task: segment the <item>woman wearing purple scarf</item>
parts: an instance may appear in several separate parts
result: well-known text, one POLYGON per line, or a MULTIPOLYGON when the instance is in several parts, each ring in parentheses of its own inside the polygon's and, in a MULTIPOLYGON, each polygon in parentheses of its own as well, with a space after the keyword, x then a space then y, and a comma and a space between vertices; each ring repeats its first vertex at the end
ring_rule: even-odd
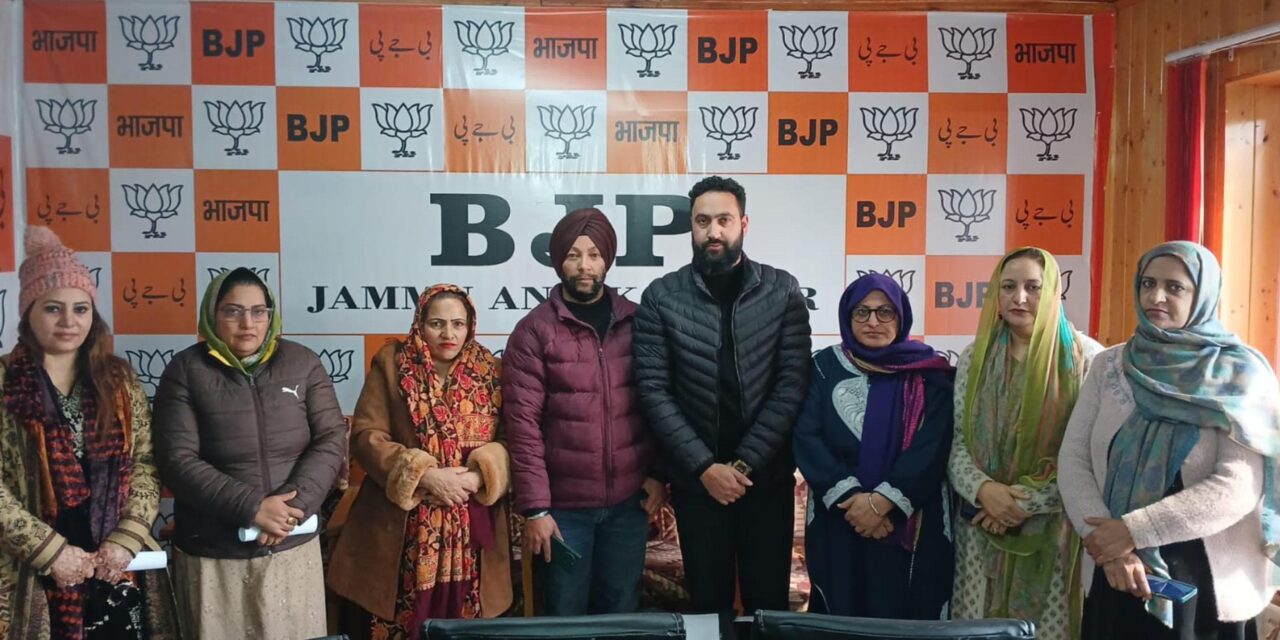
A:
POLYGON ((850 616, 907 619, 944 619, 952 587, 953 557, 945 479, 952 438, 953 371, 946 359, 925 344, 909 339, 913 318, 907 295, 893 279, 877 273, 858 278, 847 288, 839 304, 842 342, 814 355, 808 393, 794 433, 794 456, 810 488, 805 527, 807 560, 813 588, 810 611, 850 616))

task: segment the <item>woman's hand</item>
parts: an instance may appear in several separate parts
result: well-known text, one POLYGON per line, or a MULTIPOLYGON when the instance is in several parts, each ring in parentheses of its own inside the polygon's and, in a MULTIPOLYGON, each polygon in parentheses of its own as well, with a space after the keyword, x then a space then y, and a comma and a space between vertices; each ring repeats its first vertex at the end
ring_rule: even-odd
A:
POLYGON ((845 518, 860 536, 872 539, 881 539, 891 534, 894 528, 887 516, 891 507, 889 501, 878 494, 870 493, 857 493, 838 504, 839 508, 846 510, 845 518), (876 504, 875 509, 880 511, 881 515, 877 515, 872 507, 872 501, 876 501, 889 504, 876 504))
POLYGON ((993 481, 986 481, 979 489, 977 497, 979 505, 986 513, 988 518, 994 518, 995 523, 1007 529, 1019 526, 1029 518, 1030 514, 1017 505, 1016 500, 1028 500, 1031 496, 1015 488, 993 481))
POLYGON ((66 588, 77 586, 94 575, 95 568, 92 555, 78 547, 68 544, 58 555, 50 569, 50 575, 59 587, 66 588))
POLYGON ((1128 593, 1145 601, 1149 600, 1152 596, 1148 582, 1145 565, 1135 553, 1127 553, 1119 558, 1102 565, 1109 584, 1115 590, 1128 593))
POLYGON ((980 527, 989 533, 993 535, 1001 536, 1006 534, 1009 528, 1003 525, 984 510, 980 510, 973 520, 973 524, 980 527))
POLYGON ((113 542, 105 541, 99 548, 94 557, 95 570, 94 577, 110 584, 116 584, 123 576, 125 570, 132 559, 132 555, 127 549, 113 542))
POLYGON ((465 503, 474 491, 468 491, 468 481, 464 476, 470 472, 464 467, 432 468, 424 473, 419 482, 419 486, 438 502, 446 506, 453 506, 465 503))
POLYGON ((286 504, 297 496, 297 490, 288 493, 268 497, 263 500, 252 524, 262 532, 258 539, 259 544, 276 544, 269 541, 275 538, 283 539, 297 526, 305 515, 303 511, 286 504))
POLYGON ((461 474, 463 487, 467 491, 469 495, 473 495, 481 490, 483 483, 483 476, 477 471, 469 470, 461 474))
POLYGON ((1122 520, 1092 517, 1088 517, 1085 522, 1096 527, 1084 540, 1085 548, 1097 564, 1107 564, 1128 554, 1135 550, 1135 545, 1130 532, 1122 520))

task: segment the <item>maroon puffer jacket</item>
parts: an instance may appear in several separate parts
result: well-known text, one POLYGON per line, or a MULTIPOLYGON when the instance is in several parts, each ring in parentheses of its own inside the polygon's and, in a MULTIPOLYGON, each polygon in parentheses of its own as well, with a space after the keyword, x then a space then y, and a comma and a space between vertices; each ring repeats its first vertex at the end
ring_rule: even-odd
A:
POLYGON ((512 466, 516 511, 550 508, 609 508, 637 494, 649 470, 655 448, 639 405, 631 357, 632 321, 637 305, 621 297, 614 288, 605 287, 613 308, 611 323, 602 344, 594 328, 578 320, 567 307, 558 285, 551 291, 550 297, 519 321, 503 353, 502 381, 503 415, 512 466))

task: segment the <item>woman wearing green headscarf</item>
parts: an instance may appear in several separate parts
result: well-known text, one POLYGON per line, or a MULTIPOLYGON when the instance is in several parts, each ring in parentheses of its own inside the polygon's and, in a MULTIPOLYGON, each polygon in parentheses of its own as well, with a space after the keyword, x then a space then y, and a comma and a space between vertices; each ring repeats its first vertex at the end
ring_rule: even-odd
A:
POLYGON ((1076 330, 1067 319, 1062 303, 1060 271, 1052 254, 1037 248, 1021 248, 1004 257, 994 271, 984 300, 975 342, 963 352, 957 367, 955 403, 955 435, 948 475, 962 502, 955 530, 956 564, 951 616, 958 619, 998 617, 1031 620, 1037 625, 1037 638, 1059 640, 1079 638, 1080 582, 1077 574, 1079 542, 1063 514, 1057 479, 1057 452, 1088 362, 1103 348, 1076 330))
POLYGON ((1085 544, 1084 576, 1089 586, 1084 609, 1084 637, 1095 639, 1242 640, 1259 637, 1253 620, 1272 598, 1268 583, 1280 537, 1277 507, 1276 457, 1280 450, 1280 385, 1266 360, 1218 322, 1221 276, 1216 258, 1202 246, 1182 241, 1158 245, 1141 259, 1134 284, 1139 326, 1128 342, 1103 352, 1085 381, 1061 451, 1061 484, 1065 508, 1085 544), (1191 583, 1199 592, 1182 605, 1151 596, 1147 575, 1191 583))
POLYGON ((199 317, 200 342, 176 355, 165 370, 156 395, 154 417, 157 465, 163 482, 174 495, 175 586, 186 632, 203 640, 258 638, 305 638, 325 635, 323 574, 317 534, 290 535, 294 528, 318 511, 346 459, 346 426, 331 381, 318 357, 305 347, 280 338, 280 313, 266 284, 248 269, 237 268, 214 279, 204 295, 199 317), (239 530, 258 528, 257 538, 242 543, 239 530))

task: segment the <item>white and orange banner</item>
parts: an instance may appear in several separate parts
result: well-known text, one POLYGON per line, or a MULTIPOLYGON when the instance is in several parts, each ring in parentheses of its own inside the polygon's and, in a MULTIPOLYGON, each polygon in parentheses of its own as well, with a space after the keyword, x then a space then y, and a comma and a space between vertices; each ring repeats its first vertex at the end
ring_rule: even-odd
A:
MULTIPOLYGON (((650 280, 690 261, 687 189, 705 174, 736 176, 748 191, 747 254, 795 273, 809 298, 816 346, 839 339, 835 306, 845 285, 866 270, 890 273, 907 289, 916 310, 915 332, 954 354, 969 340, 993 261, 1013 247, 1034 243, 1058 254, 1066 272, 1068 312, 1081 327, 1089 325, 1091 244, 1098 179, 1093 171, 1108 110, 1097 105, 1098 83, 1111 83, 1110 53, 1092 45, 1113 28, 1110 18, 1065 15, 584 9, 319 3, 53 2, 29 0, 22 7, 21 177, 25 184, 25 223, 50 225, 94 267, 119 350, 153 386, 171 354, 193 342, 202 287, 223 268, 250 265, 279 288, 286 333, 320 352, 349 412, 363 382, 364 364, 386 335, 406 332, 417 292, 441 280, 468 286, 479 307, 484 342, 500 348, 512 326, 556 284, 547 262, 547 238, 556 220, 574 207, 599 206, 619 229, 619 256, 607 280, 635 300, 650 280)), ((0 203, 0 271, 14 271, 13 230, 0 203)), ((8 139, 0 134, 0 195, 13 191, 8 139)))

